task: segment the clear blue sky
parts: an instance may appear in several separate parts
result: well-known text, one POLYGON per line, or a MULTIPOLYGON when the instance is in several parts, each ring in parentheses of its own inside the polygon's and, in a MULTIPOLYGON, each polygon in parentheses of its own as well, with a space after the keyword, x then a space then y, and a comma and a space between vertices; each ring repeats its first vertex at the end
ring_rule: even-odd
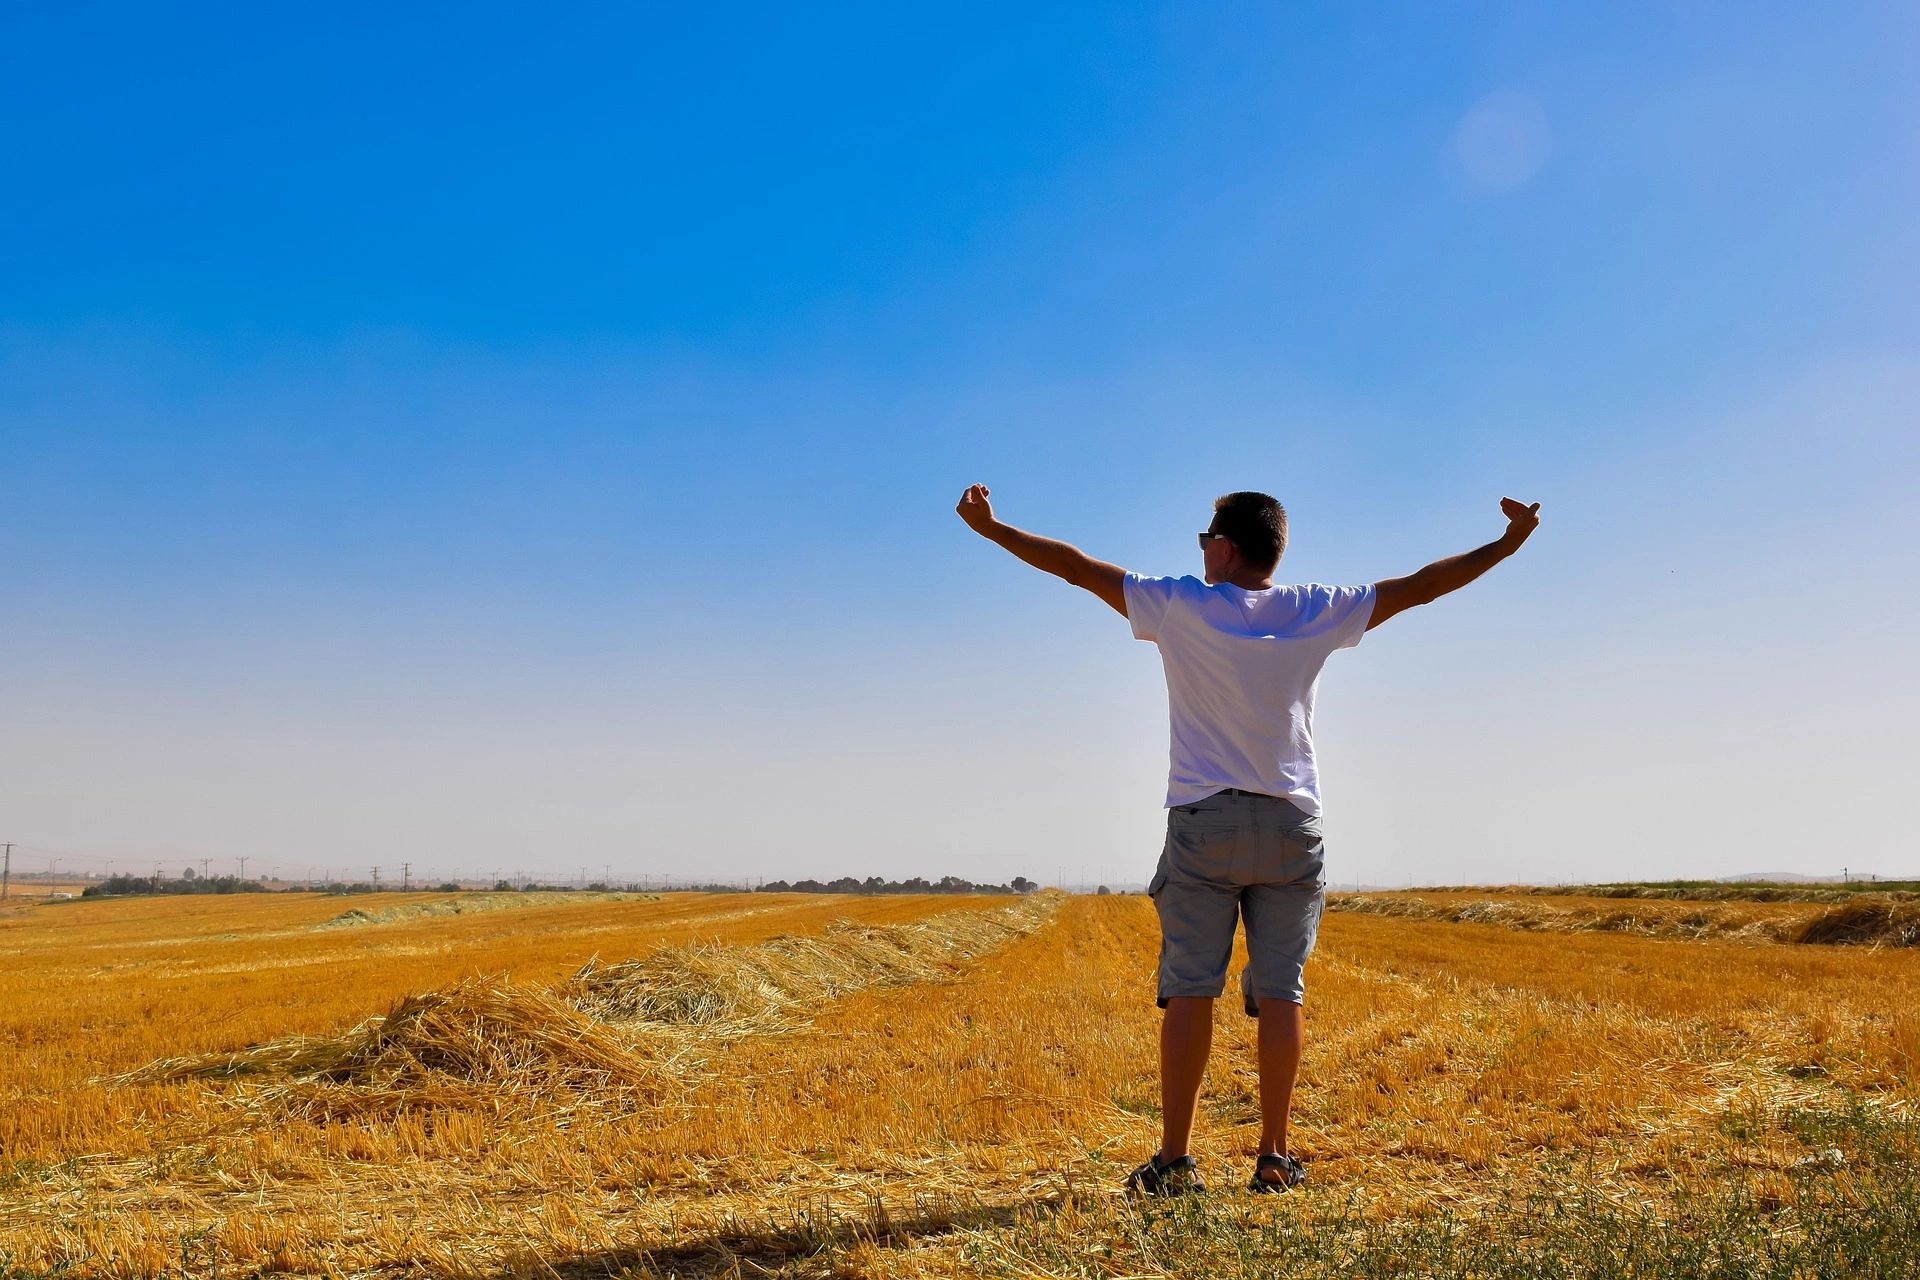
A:
POLYGON ((12 15, 0 71, 0 837, 77 866, 248 855, 255 866, 759 875, 858 873, 1144 881, 1157 853, 1166 730, 1157 656, 1107 610, 968 534, 951 509, 967 482, 987 481, 1003 517, 1148 573, 1199 572, 1192 536, 1220 491, 1264 488, 1293 513, 1286 578, 1368 582, 1490 538, 1502 493, 1543 502, 1543 528, 1520 560, 1332 660, 1321 694, 1331 872, 1339 880, 1447 882, 1778 870, 1919 871, 1901 803, 1912 772, 1915 405, 1920 402, 1920 18, 1902 5, 1319 6, 625 7, 565 16, 524 6, 143 9, 46 5, 12 15))

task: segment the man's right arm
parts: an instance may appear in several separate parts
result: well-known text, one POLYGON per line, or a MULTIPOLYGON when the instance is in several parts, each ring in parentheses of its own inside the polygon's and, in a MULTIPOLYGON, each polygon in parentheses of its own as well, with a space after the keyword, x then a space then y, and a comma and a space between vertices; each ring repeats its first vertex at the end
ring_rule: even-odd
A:
POLYGON ((963 494, 955 509, 968 526, 1027 563, 1094 594, 1125 617, 1127 613, 1123 583, 1125 572, 1120 566, 1096 560, 1073 545, 1026 532, 993 518, 987 487, 976 483, 963 494))
POLYGON ((1375 584, 1375 604, 1366 629, 1371 630, 1401 611, 1428 603, 1473 581, 1517 550, 1538 525, 1539 502, 1527 505, 1503 497, 1501 507, 1509 522, 1507 530, 1499 539, 1463 554, 1436 561, 1405 577, 1383 580, 1375 584))

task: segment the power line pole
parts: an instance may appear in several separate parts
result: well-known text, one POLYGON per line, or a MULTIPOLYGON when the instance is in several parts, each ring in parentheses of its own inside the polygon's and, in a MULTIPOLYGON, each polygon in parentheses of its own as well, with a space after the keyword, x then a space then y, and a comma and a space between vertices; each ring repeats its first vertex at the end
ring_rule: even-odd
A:
POLYGON ((240 874, 239 879, 245 881, 245 868, 249 857, 242 856, 238 858, 240 874))
POLYGON ((379 866, 372 867, 372 888, 374 892, 379 892, 379 866))
POLYGON ((410 862, 403 862, 403 891, 410 888, 410 862))
POLYGON ((208 878, 208 869, 210 865, 210 858, 202 858, 203 865, 202 870, 202 879, 208 878))
POLYGON ((6 900, 10 895, 10 867, 12 843, 8 841, 5 845, 4 861, 0 863, 0 900, 6 900))

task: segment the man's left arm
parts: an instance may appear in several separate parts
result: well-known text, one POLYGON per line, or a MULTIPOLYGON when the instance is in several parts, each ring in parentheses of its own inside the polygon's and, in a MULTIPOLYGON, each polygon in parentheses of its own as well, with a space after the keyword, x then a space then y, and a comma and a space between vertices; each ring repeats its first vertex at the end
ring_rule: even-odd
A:
POLYGON ((1539 524, 1539 503, 1525 504, 1503 497, 1500 507, 1510 522, 1505 533, 1496 540, 1468 552, 1431 563, 1412 574, 1399 578, 1382 580, 1375 585, 1375 604, 1366 629, 1371 630, 1401 611, 1431 602, 1441 596, 1464 587, 1519 549, 1539 524))
POLYGON ((990 504, 987 486, 975 483, 962 496, 955 510, 970 528, 1029 564, 1094 594, 1125 617, 1127 613, 1123 583, 1125 571, 1119 566, 1095 559, 1073 545, 1027 532, 995 519, 990 504))

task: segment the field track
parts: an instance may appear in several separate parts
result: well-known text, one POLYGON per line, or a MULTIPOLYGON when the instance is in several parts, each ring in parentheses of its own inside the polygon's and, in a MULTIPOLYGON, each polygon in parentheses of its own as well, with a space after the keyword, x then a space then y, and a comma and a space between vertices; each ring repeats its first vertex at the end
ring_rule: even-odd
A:
MULTIPOLYGON (((111 1074, 303 1036, 336 1037, 403 998, 508 971, 514 984, 561 991, 592 954, 611 962, 717 938, 744 955, 780 934, 831 940, 835 922, 918 929, 1010 909, 1008 899, 681 896, 397 920, 377 928, 314 929, 340 902, 292 895, 264 901, 184 900, 64 904, 0 919, 0 1034, 22 1049, 0 1064, 0 1259, 106 1275, 279 1271, 351 1274, 1166 1274, 1180 1269, 1153 1253, 1113 1189, 1156 1139, 1152 905, 1135 897, 1069 898, 988 950, 953 952, 937 971, 817 993, 770 1020, 723 1023, 681 1090, 595 1092, 549 1075, 488 1077, 460 1096, 422 1097, 347 1118, 263 1106, 258 1078, 105 1084, 111 1074)), ((1313 1169, 1314 1191, 1228 1210, 1283 1218, 1354 1196, 1374 1220, 1487 1214, 1580 1168, 1622 1204, 1657 1205, 1679 1187, 1709 1189, 1743 1178, 1785 1206, 1808 1194, 1804 1162, 1847 1140, 1804 1119, 1853 1109, 1907 1116, 1920 1066, 1920 951, 1540 931, 1350 912, 1329 914, 1308 978, 1309 1041, 1294 1144, 1313 1169)), ((1250 1021, 1222 1001, 1199 1143, 1204 1169, 1223 1185, 1243 1177, 1256 1131, 1250 1021)))

